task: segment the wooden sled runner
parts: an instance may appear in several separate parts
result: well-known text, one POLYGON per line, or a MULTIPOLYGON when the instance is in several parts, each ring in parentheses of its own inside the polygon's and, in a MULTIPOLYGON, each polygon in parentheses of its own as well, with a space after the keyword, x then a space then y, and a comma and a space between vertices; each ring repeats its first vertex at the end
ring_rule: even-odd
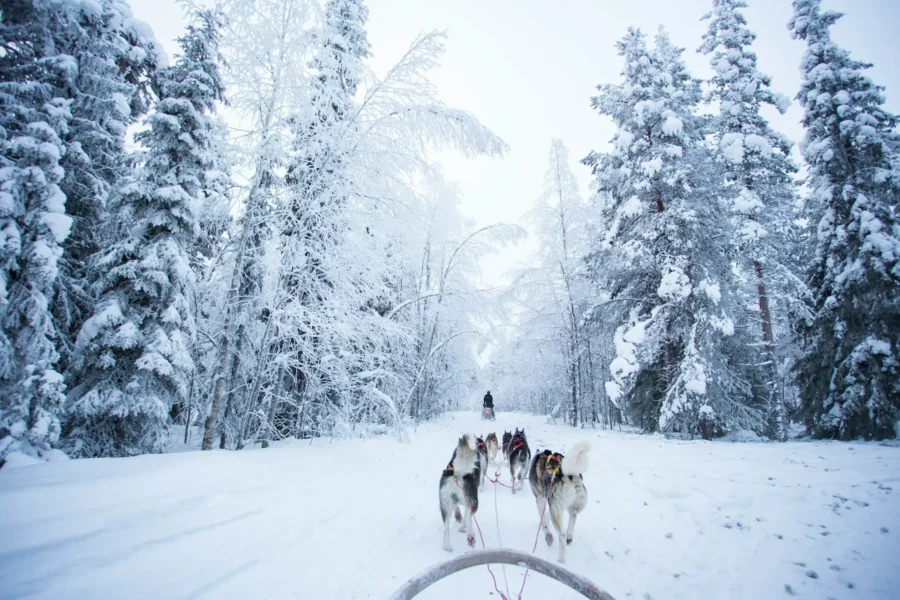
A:
POLYGON ((493 563, 527 567, 562 583, 590 600, 615 600, 612 596, 597 587, 587 579, 570 571, 563 566, 534 556, 528 553, 507 549, 487 549, 485 550, 474 550, 431 567, 411 578, 388 599, 391 600, 410 600, 435 583, 454 573, 473 567, 493 563))

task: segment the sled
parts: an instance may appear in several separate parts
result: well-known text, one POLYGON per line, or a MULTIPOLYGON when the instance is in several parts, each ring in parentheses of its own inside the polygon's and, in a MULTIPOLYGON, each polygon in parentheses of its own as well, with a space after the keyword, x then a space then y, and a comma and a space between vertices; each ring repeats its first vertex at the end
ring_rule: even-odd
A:
POLYGON ((496 417, 493 408, 485 407, 482 412, 482 420, 489 420, 494 421, 496 417))
POLYGON ((524 552, 502 548, 469 551, 459 556, 433 566, 410 579, 391 596, 388 600, 410 600, 435 583, 454 573, 473 567, 493 563, 527 567, 559 582, 574 590, 590 600, 615 600, 611 595, 595 586, 591 581, 569 570, 562 565, 545 560, 524 552))

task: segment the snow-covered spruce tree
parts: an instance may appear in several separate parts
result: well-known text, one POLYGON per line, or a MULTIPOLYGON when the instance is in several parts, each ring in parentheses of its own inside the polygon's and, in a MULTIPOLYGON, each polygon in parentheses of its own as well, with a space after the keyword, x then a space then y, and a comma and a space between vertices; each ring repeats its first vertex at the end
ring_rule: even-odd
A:
POLYGON ((93 456, 130 454, 164 449, 169 411, 185 403, 194 362, 190 349, 195 332, 193 255, 200 236, 199 216, 222 170, 216 162, 222 130, 214 118, 215 104, 224 97, 218 67, 216 14, 201 11, 179 41, 183 53, 174 65, 158 72, 160 99, 148 120, 150 128, 135 136, 147 149, 144 164, 116 191, 111 203, 122 239, 92 260, 92 267, 103 273, 98 305, 76 339, 81 379, 71 393, 71 408, 76 420, 81 454, 93 456))
POLYGON ((709 99, 716 102, 719 110, 713 121, 713 133, 718 150, 717 159, 724 171, 723 197, 732 213, 734 222, 734 256, 750 279, 758 308, 761 342, 751 346, 760 350, 748 352, 746 362, 764 365, 753 377, 762 383, 758 392, 768 406, 770 435, 782 440, 786 439, 787 417, 783 399, 777 388, 778 379, 773 305, 782 292, 798 284, 781 260, 790 256, 785 233, 790 226, 793 195, 792 173, 796 170, 789 158, 790 144, 784 137, 773 131, 760 111, 762 105, 771 105, 784 113, 789 99, 770 90, 770 78, 758 70, 756 54, 749 48, 757 36, 749 29, 741 9, 747 6, 745 0, 713 0, 713 10, 703 18, 710 21, 700 51, 709 55, 713 72, 709 99))
POLYGON ((64 139, 67 151, 62 164, 66 172, 60 185, 67 198, 67 213, 73 217, 72 232, 65 242, 57 288, 53 303, 53 311, 59 328, 63 333, 61 350, 66 368, 80 327, 94 310, 97 274, 89 270, 89 257, 107 246, 108 238, 117 236, 119 232, 109 232, 102 226, 107 220, 107 201, 115 186, 130 175, 132 159, 125 150, 127 128, 149 109, 153 71, 166 60, 148 25, 133 18, 127 3, 117 0, 75 0, 64 2, 42 0, 34 3, 48 14, 47 41, 74 58, 77 64, 74 81, 67 89, 67 98, 71 99, 72 118, 64 139))
POLYGON ((77 69, 74 60, 46 40, 50 6, 42 2, 19 2, 4 6, 0 18, 0 467, 14 452, 48 459, 61 432, 60 419, 65 389, 63 376, 57 368, 59 335, 49 309, 63 243, 70 231, 71 219, 66 213, 66 198, 58 185, 65 174, 60 164, 66 149, 63 139, 70 119, 69 102, 63 97, 77 69))
POLYGON ((631 410, 641 413, 645 428, 695 434, 702 424, 706 436, 717 427, 759 427, 758 414, 742 404, 746 386, 731 372, 725 347, 735 328, 729 312, 733 306, 728 287, 729 271, 726 248, 730 226, 717 195, 719 171, 703 143, 704 121, 694 113, 700 98, 699 83, 688 75, 681 57, 682 50, 671 45, 663 30, 657 37, 654 51, 648 52, 641 32, 633 29, 617 44, 625 63, 623 84, 600 86, 600 94, 591 101, 599 112, 613 118, 618 130, 613 140, 614 150, 607 154, 592 153, 584 161, 593 168, 597 192, 610 198, 604 220, 612 225, 591 260, 603 265, 592 272, 602 274, 599 286, 611 294, 603 319, 613 315, 622 323, 615 333, 616 357, 609 366, 613 378, 605 386, 613 403, 627 395, 631 410))
POLYGON ((894 437, 900 413, 900 225, 896 220, 900 199, 900 176, 895 116, 884 110, 883 89, 863 74, 870 65, 852 59, 849 53, 831 40, 829 29, 842 15, 821 10, 820 0, 793 0, 794 14, 789 24, 793 37, 805 40, 807 47, 802 64, 803 79, 798 98, 805 110, 803 122, 807 132, 800 148, 809 167, 808 185, 811 190, 813 206, 820 210, 816 252, 809 274, 814 300, 812 319, 796 324, 804 354, 795 366, 807 423, 816 436, 846 439, 894 437))

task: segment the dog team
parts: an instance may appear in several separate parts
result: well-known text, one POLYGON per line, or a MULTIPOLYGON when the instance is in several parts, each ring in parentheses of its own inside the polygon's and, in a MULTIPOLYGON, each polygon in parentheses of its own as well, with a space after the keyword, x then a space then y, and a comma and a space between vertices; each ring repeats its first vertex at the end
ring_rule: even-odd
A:
POLYGON ((552 524, 557 533, 559 562, 565 563, 565 546, 572 544, 576 519, 587 503, 588 498, 582 475, 587 471, 590 443, 586 441, 576 443, 566 455, 546 449, 532 456, 524 430, 516 429, 514 433, 505 432, 499 445, 495 432, 483 438, 467 434, 460 437, 450 461, 442 473, 439 489, 440 510, 444 525, 443 550, 452 551, 450 540, 451 513, 467 537, 468 546, 475 546, 475 536, 472 527, 473 516, 479 509, 478 491, 484 489, 489 463, 500 464, 500 454, 509 465, 512 494, 527 475, 536 503, 538 513, 543 519, 542 526, 548 546, 553 544, 554 538, 547 521, 552 524), (563 539, 563 519, 567 514, 568 520, 563 539))

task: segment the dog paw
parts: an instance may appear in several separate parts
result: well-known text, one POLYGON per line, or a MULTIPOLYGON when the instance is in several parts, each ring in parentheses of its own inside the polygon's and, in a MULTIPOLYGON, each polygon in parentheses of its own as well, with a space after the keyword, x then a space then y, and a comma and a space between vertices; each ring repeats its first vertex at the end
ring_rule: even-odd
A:
POLYGON ((567 537, 566 543, 567 545, 571 545, 573 541, 573 538, 569 537, 568 539, 567 537))
POLYGON ((447 552, 452 552, 452 548, 448 543, 447 545, 446 543, 442 545, 442 549, 447 552))
POLYGON ((467 537, 467 543, 470 547, 474 548, 475 546, 475 538, 474 534, 469 534, 467 537))
POLYGON ((462 514, 460 509, 459 506, 455 506, 455 519, 457 523, 461 523, 462 521, 462 514))
POLYGON ((545 541, 548 546, 552 546, 554 539, 553 535, 550 533, 546 533, 545 536, 545 541))
POLYGON ((461 525, 458 529, 459 532, 464 533, 467 531, 465 525, 461 525))

